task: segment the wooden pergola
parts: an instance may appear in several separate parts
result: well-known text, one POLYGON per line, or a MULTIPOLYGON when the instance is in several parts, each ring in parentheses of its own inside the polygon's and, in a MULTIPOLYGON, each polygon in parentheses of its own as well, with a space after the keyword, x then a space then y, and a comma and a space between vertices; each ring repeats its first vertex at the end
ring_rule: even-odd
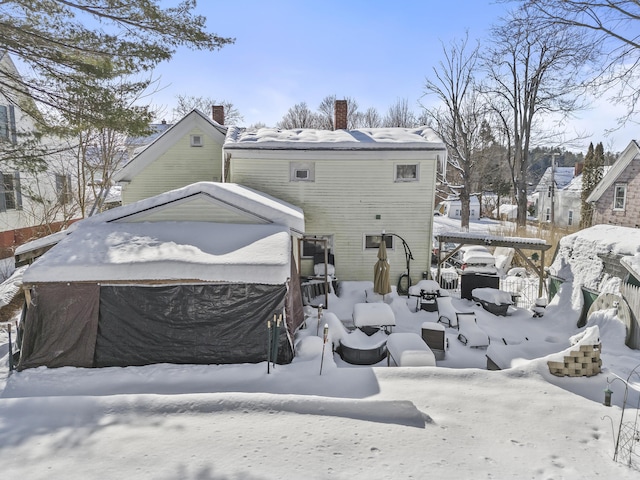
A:
POLYGON ((440 278, 441 269, 441 265, 448 260, 464 245, 482 245, 488 247, 505 247, 512 248, 539 277, 539 284, 538 295, 542 297, 544 286, 544 272, 545 252, 553 246, 548 244, 542 239, 518 237, 505 237, 480 234, 456 232, 445 232, 434 236, 438 243, 438 252, 442 251, 442 244, 447 242, 457 244, 457 247, 445 257, 438 260, 437 277, 440 278), (523 250, 531 250, 540 252, 540 266, 535 265, 524 253, 523 250))

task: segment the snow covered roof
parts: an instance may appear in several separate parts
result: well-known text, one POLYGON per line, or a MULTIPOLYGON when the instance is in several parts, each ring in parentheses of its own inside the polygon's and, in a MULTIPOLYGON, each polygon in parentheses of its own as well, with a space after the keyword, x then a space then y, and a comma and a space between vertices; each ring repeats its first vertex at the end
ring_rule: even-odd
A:
MULTIPOLYGON (((304 233, 304 214, 302 209, 279 199, 253 189, 238 184, 213 182, 199 182, 193 184, 97 214, 81 221, 89 223, 110 222, 123 222, 149 220, 155 211, 175 207, 186 202, 192 202, 199 198, 208 200, 213 205, 221 206, 225 209, 234 211, 246 217, 245 224, 251 220, 255 223, 272 223, 287 226, 294 232, 300 234, 304 233)), ((202 212, 192 209, 194 218, 189 218, 190 211, 180 211, 179 217, 172 220, 194 220, 196 215, 201 218, 202 212)))
POLYGON ((290 276, 291 241, 288 229, 281 225, 218 224, 203 222, 107 223, 81 222, 75 231, 33 263, 24 273, 23 280, 25 284, 45 282, 131 282, 176 281, 273 284, 283 284, 290 276))
POLYGON ((527 248, 541 250, 547 250, 552 247, 543 239, 533 238, 496 236, 483 233, 465 232, 440 232, 434 236, 444 241, 448 241, 456 243, 483 244, 493 246, 502 246, 527 248))
POLYGON ((632 161, 640 156, 640 145, 634 140, 632 140, 610 169, 606 172, 601 180, 588 197, 586 201, 589 202, 597 202, 602 195, 616 180, 632 161))
POLYGON ((200 182, 109 210, 72 224, 66 230, 20 245, 15 252, 16 259, 30 252, 43 251, 59 242, 83 224, 147 222, 172 220, 177 221, 202 221, 208 219, 214 223, 221 223, 224 217, 228 222, 241 223, 276 224, 288 227, 293 235, 302 235, 305 229, 304 216, 302 209, 263 193, 238 184, 209 182, 200 182), (222 215, 207 214, 206 209, 222 211, 222 215))
POLYGON ((246 149, 277 150, 445 150, 445 145, 430 127, 408 128, 372 128, 348 130, 293 129, 289 130, 271 128, 251 129, 236 127, 229 127, 224 145, 225 150, 246 149))
POLYGON ((114 174, 113 178, 115 182, 131 181, 137 174, 163 154, 174 145, 176 141, 182 138, 197 126, 217 140, 221 147, 224 142, 224 137, 226 133, 226 127, 220 125, 195 108, 176 123, 172 125, 153 140, 148 145, 137 150, 137 154, 124 166, 114 174))
POLYGON ((548 167, 538 183, 535 190, 536 192, 545 191, 550 187, 552 175, 557 189, 563 189, 571 182, 574 177, 575 171, 575 167, 555 167, 555 172, 552 172, 552 167, 548 167))

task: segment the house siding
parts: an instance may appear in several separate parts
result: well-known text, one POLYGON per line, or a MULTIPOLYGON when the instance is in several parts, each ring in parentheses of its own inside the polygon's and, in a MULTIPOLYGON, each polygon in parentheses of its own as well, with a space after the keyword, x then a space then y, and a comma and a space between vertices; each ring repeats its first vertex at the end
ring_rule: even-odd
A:
POLYGON ((220 181, 222 168, 222 146, 212 137, 199 128, 194 128, 181 138, 163 154, 134 177, 129 184, 124 185, 122 191, 122 204, 127 204, 201 181, 220 181), (190 135, 203 135, 204 143, 202 147, 191 147, 190 135))
MULTIPOLYGON (((274 154, 260 159, 234 150, 230 164, 230 181, 256 189, 298 206, 304 210, 306 235, 333 235, 336 261, 336 276, 341 280, 373 280, 373 266, 377 259, 377 249, 364 250, 364 234, 396 233, 407 241, 414 258, 410 265, 413 284, 430 265, 430 244, 434 198, 436 155, 443 152, 393 152, 368 152, 367 156, 346 152, 341 155, 333 152, 309 154, 274 154), (315 182, 290 182, 290 162, 315 162, 315 182), (420 164, 419 182, 394 182, 394 170, 397 163, 420 164)), ((396 236, 393 250, 388 250, 392 283, 396 283, 400 275, 406 271, 406 260, 402 243, 396 236)), ((302 274, 310 274, 312 266, 310 260, 303 260, 302 274)))
POLYGON ((594 215, 594 224, 608 224, 636 228, 640 228, 640 158, 634 158, 627 167, 609 187, 604 192, 595 204, 594 215), (627 184, 626 205, 624 211, 618 211, 613 209, 615 186, 621 183, 627 184))

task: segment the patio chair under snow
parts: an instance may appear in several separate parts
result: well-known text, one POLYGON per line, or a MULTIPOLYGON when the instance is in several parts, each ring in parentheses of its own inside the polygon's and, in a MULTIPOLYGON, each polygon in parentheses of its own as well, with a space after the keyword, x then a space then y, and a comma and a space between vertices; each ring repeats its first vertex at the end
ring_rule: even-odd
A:
POLYGON ((477 324, 475 313, 471 312, 467 313, 456 313, 459 332, 458 339, 466 346, 474 348, 485 348, 489 346, 490 341, 489 337, 477 324))
POLYGON ((457 316, 457 312, 453 306, 451 297, 447 296, 443 296, 441 297, 436 297, 435 300, 437 305, 438 315, 438 322, 445 324, 450 327, 457 328, 458 326, 457 316))

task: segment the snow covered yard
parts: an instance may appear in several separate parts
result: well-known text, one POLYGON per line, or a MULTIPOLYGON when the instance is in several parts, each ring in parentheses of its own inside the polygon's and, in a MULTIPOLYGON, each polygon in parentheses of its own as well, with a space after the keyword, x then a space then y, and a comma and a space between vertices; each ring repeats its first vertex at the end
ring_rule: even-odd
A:
MULTIPOLYGON (((353 305, 366 301, 372 282, 344 282, 319 320, 314 309, 296 338, 296 356, 291 364, 271 366, 267 374, 267 364, 207 365, 158 364, 139 367, 28 369, 8 375, 7 331, 0 329, 0 470, 3 478, 41 479, 132 478, 167 479, 316 479, 461 478, 534 479, 638 478, 639 465, 637 443, 629 467, 623 455, 612 461, 625 391, 623 379, 630 378, 625 423, 636 420, 640 374, 631 373, 640 363, 640 352, 624 346, 625 328, 613 309, 600 311, 590 317, 587 328, 598 327, 603 372, 590 377, 560 377, 552 375, 546 362, 570 351, 570 338, 585 330, 575 327, 580 312, 569 282, 564 284, 541 318, 534 318, 529 310, 511 308, 508 316, 495 316, 470 300, 452 298, 452 307, 461 312, 474 312, 479 327, 491 338, 488 349, 469 348, 458 341, 456 328, 445 328, 448 348, 436 367, 387 367, 385 359, 373 365, 348 365, 331 348, 353 328, 353 305), (488 354, 505 367, 503 371, 486 371, 488 354), (612 407, 603 406, 605 388, 613 390, 612 407), (325 323, 329 328, 327 345, 321 340, 325 323)), ((382 299, 391 306, 396 322, 392 332, 420 334, 424 322, 438 322, 438 312, 416 311, 416 297, 400 297, 393 292, 382 299)))
MULTIPOLYGON (((161 479, 330 478, 637 478, 638 471, 612 461, 614 445, 611 418, 617 426, 621 408, 601 405, 607 377, 626 376, 629 366, 640 361, 640 354, 623 346, 624 332, 616 318, 609 314, 597 319, 602 332, 603 373, 591 378, 553 377, 544 359, 524 360, 504 371, 485 371, 487 350, 467 348, 456 339, 456 329, 446 329, 449 348, 437 367, 387 367, 385 360, 374 366, 348 366, 327 344, 320 375, 323 322, 318 329, 312 316, 299 336, 297 356, 290 365, 275 365, 267 375, 266 363, 237 365, 153 365, 142 367, 83 369, 66 367, 57 369, 35 368, 6 376, 6 334, 2 337, 3 377, 0 387, 0 463, 5 478, 157 478, 161 479)), ((566 306, 551 304, 545 317, 534 319, 528 311, 518 310, 508 317, 495 317, 468 300, 453 299, 456 309, 474 311, 493 344, 557 344, 558 352, 567 348, 568 336, 576 331, 568 322, 566 306)), ((343 334, 334 324, 341 317, 348 326, 351 308, 363 298, 365 285, 355 282, 344 286, 341 298, 332 296, 321 321, 330 323, 330 339, 343 334)), ((394 332, 418 332, 423 322, 437 320, 435 312, 414 311, 415 299, 391 295, 388 299, 396 317, 394 332)), ((620 406, 623 395, 615 381, 613 402, 620 406)))

